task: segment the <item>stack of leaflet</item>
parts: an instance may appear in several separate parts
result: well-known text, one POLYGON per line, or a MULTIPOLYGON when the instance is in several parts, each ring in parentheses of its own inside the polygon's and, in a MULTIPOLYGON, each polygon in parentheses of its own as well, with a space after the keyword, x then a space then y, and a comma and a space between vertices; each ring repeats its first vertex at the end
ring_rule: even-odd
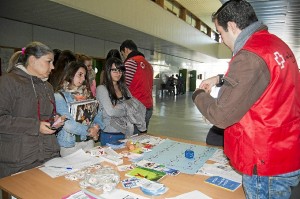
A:
POLYGON ((79 149, 79 150, 67 156, 54 158, 48 161, 44 164, 44 167, 40 167, 39 169, 44 172, 48 175, 53 178, 77 171, 86 167, 97 164, 104 161, 97 157, 93 157, 81 149, 79 149))
POLYGON ((91 155, 91 156, 95 156, 98 157, 103 160, 113 164, 117 166, 123 164, 123 156, 119 154, 111 148, 109 147, 102 147, 98 146, 93 148, 88 151, 91 155))

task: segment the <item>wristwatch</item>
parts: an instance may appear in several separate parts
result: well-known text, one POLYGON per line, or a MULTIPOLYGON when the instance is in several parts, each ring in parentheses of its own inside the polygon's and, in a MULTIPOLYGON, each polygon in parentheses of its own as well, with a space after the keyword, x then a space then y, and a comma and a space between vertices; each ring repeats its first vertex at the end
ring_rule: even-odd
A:
POLYGON ((218 84, 217 82, 216 87, 221 87, 223 85, 224 81, 223 77, 225 76, 222 74, 218 74, 219 79, 218 80, 218 84))

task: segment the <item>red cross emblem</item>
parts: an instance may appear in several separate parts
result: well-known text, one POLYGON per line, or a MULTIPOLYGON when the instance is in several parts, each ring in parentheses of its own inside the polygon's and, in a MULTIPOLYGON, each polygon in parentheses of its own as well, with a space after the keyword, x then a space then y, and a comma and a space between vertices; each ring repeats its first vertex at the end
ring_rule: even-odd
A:
POLYGON ((284 67, 284 65, 285 61, 282 55, 280 54, 278 54, 280 53, 276 51, 275 53, 274 51, 275 59, 275 60, 277 63, 281 68, 282 70, 284 67))

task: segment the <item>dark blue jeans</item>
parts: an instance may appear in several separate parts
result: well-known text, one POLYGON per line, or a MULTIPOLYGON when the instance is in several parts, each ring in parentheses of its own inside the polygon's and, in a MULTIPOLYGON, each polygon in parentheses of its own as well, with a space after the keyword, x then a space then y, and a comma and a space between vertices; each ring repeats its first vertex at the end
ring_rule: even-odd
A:
POLYGON ((247 199, 258 199, 256 198, 263 199, 289 199, 291 195, 291 188, 296 186, 299 182, 300 178, 300 170, 276 176, 262 176, 252 175, 254 176, 243 175, 243 185, 246 196, 247 199))
POLYGON ((99 142, 101 143, 101 146, 105 146, 107 142, 108 143, 112 143, 115 142, 119 140, 125 139, 125 135, 122 133, 115 133, 105 132, 101 132, 100 136, 99 140, 100 138, 99 142))

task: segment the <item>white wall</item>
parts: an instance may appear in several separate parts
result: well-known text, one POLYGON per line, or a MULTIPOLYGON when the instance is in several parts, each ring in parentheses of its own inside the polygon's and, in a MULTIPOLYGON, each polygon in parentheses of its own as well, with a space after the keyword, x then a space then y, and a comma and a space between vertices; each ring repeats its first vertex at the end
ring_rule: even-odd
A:
POLYGON ((15 21, 0 18, 0 30, 1 28, 0 35, 0 46, 13 47, 21 47, 25 46, 28 42, 32 41, 33 32, 32 30, 32 26, 27 24, 15 21))
MULTIPOLYGON (((0 52, 2 71, 6 69, 9 57, 13 54, 13 50, 8 48, 22 48, 32 41, 39 41, 46 44, 52 49, 57 48, 63 50, 70 50, 76 53, 82 53, 99 58, 105 58, 108 51, 114 48, 119 50, 120 44, 118 43, 112 42, 89 37, 68 32, 48 28, 34 25, 11 20, 0 18, 0 52)), ((161 63, 157 65, 154 65, 155 75, 158 73, 163 72, 167 74, 177 74, 180 68, 184 68, 191 70, 197 70, 197 74, 203 73, 203 79, 216 74, 223 73, 224 69, 222 68, 220 63, 211 63, 201 64, 197 63, 183 66, 178 64, 184 62, 182 58, 171 58, 166 55, 159 54, 158 57, 164 56, 167 63, 161 63), (168 60, 173 60, 173 62, 169 62, 168 60)), ((139 49, 145 56, 147 60, 151 60, 151 53, 149 50, 139 49)))
POLYGON ((106 54, 105 54, 109 49, 114 48, 118 49, 120 44, 117 45, 111 42, 106 41, 72 33, 29 24, 6 19, 0 17, 0 29, 1 27, 0 36, 0 46, 4 47, 19 48, 26 46, 29 42, 34 41, 39 41, 46 44, 53 49, 56 48, 63 50, 67 49, 76 52, 80 52, 92 56, 100 58, 104 58, 106 54))
POLYGON ((52 49, 57 48, 63 50, 70 50, 77 53, 83 53, 94 57, 101 58, 105 58, 108 51, 113 48, 119 49, 120 44, 84 36, 72 33, 48 28, 25 23, 20 22, 3 18, 0 18, 0 52, 2 71, 4 72, 7 67, 8 59, 13 53, 13 48, 21 48, 25 46, 32 41, 39 41, 47 45, 52 49))
POLYGON ((189 49, 192 49, 202 53, 204 61, 207 55, 215 57, 218 52, 218 43, 205 34, 201 32, 182 20, 180 20, 171 13, 166 11, 154 3, 148 0, 132 0, 128 1, 120 0, 89 0, 88 2, 81 0, 51 0, 54 2, 85 12, 122 25, 148 34, 185 47, 189 49), (134 15, 132 10, 134 7, 134 15), (146 13, 151 11, 151 14, 146 13), (113 9, 113 15, 112 12, 112 7, 113 9))

